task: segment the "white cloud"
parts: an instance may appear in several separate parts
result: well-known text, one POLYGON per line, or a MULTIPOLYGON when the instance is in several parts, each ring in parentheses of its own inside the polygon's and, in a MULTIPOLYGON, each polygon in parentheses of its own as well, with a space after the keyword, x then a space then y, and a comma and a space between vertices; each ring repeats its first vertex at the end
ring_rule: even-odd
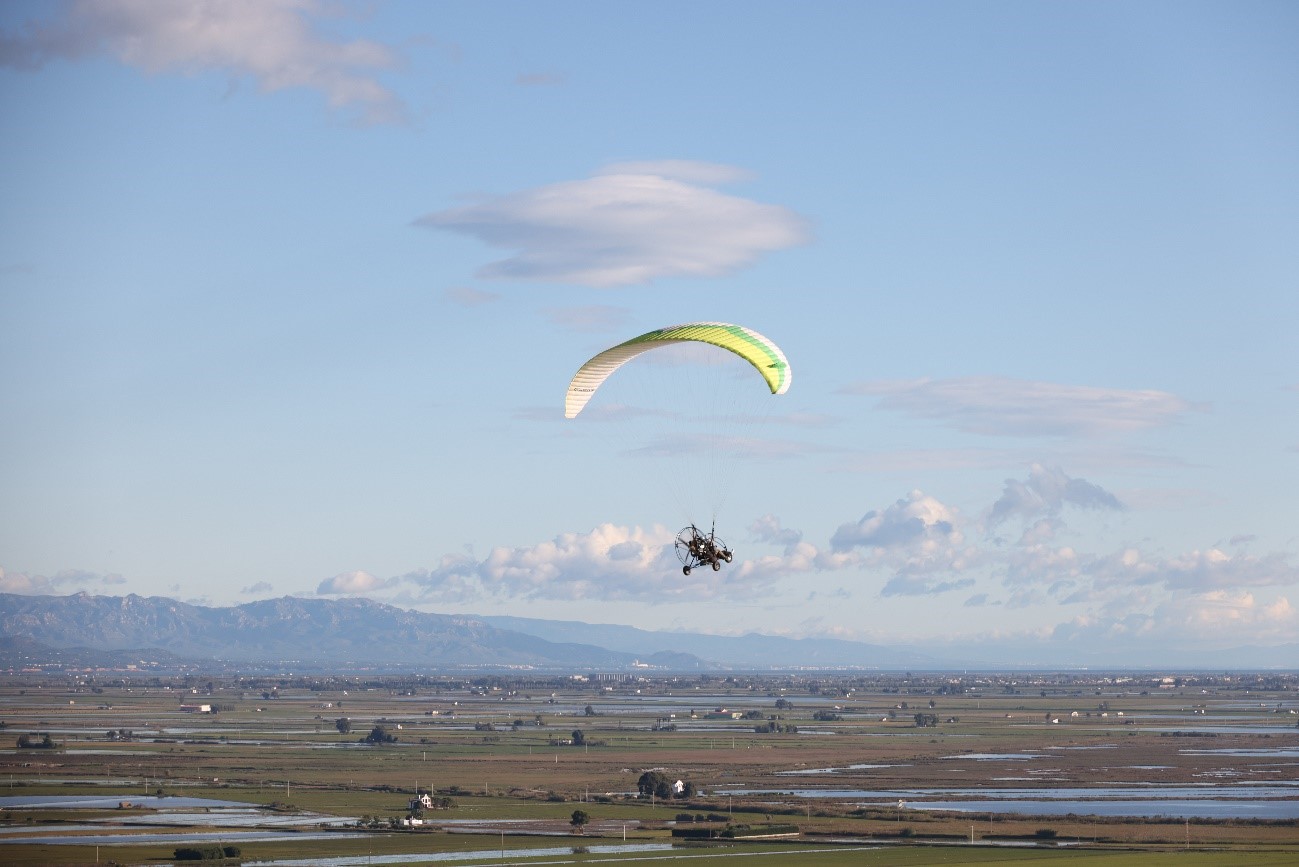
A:
POLYGON ((24 595, 62 595, 75 588, 92 587, 98 585, 112 586, 126 584, 126 579, 118 573, 101 573, 78 569, 61 570, 53 576, 31 575, 21 572, 7 572, 0 567, 0 592, 24 595))
POLYGON ((965 432, 996 436, 1093 436, 1171 425, 1192 408, 1188 402, 1168 392, 1152 390, 1128 390, 1027 381, 994 376, 983 376, 941 380, 924 379, 908 382, 864 382, 845 387, 844 393, 881 396, 878 407, 915 417, 940 421, 965 432))
POLYGON ((673 548, 674 533, 658 525, 648 529, 603 524, 586 533, 563 533, 551 540, 530 547, 495 547, 478 566, 477 576, 488 593, 514 597, 562 599, 634 599, 651 602, 685 598, 713 598, 724 594, 737 571, 729 568, 724 572, 696 568, 689 577, 683 575, 673 548))
POLYGON ((392 581, 382 581, 369 573, 358 570, 341 573, 325 580, 320 583, 316 591, 318 595, 348 595, 368 593, 391 585, 392 581))
POLYGON ((1238 644, 1264 644, 1292 641, 1299 628, 1299 614, 1284 595, 1270 601, 1261 601, 1250 591, 1213 590, 1201 593, 1178 593, 1145 610, 1081 615, 1055 627, 1054 638, 1082 642, 1143 640, 1163 644, 1182 644, 1199 647, 1238 644))
POLYGON ((1001 496, 991 508, 988 523, 995 526, 1014 516, 1028 520, 1036 517, 1057 515, 1066 504, 1083 508, 1121 510, 1123 506, 1116 497, 1098 486, 1082 479, 1068 477, 1059 467, 1049 469, 1035 463, 1031 468, 1028 480, 1024 482, 1008 478, 1001 496))
POLYGON ((964 537, 956 525, 956 513, 944 504, 916 489, 905 498, 882 510, 872 510, 857 522, 840 525, 830 540, 831 550, 842 553, 861 548, 867 550, 858 560, 860 565, 875 568, 888 568, 894 573, 881 590, 883 596, 936 594, 971 586, 974 578, 957 576, 978 566, 984 557, 976 548, 964 545, 964 537))
POLYGON ((482 269, 481 277, 569 283, 595 287, 631 285, 674 276, 719 276, 750 264, 761 254, 804 243, 809 235, 803 220, 787 209, 730 196, 701 185, 734 178, 734 169, 682 161, 624 164, 587 179, 557 183, 429 214, 415 221, 417 225, 470 235, 493 247, 519 251, 482 269))
POLYGON ((1293 639, 1299 622, 1295 610, 1286 597, 1280 597, 1267 604, 1260 603, 1252 592, 1246 591, 1214 590, 1203 593, 1176 597, 1157 610, 1156 617, 1168 622, 1170 626, 1179 628, 1191 635, 1222 632, 1242 633, 1241 626, 1256 630, 1254 637, 1272 638, 1276 635, 1293 639))
POLYGON ((435 568, 414 570, 400 577, 398 581, 417 585, 420 601, 464 602, 480 598, 482 591, 477 579, 478 562, 467 555, 449 554, 442 557, 435 568))
POLYGON ((1137 584, 1161 585, 1170 590, 1206 591, 1231 588, 1292 585, 1299 584, 1299 568, 1291 564, 1287 556, 1280 553, 1258 556, 1245 553, 1228 554, 1216 548, 1192 552, 1169 558, 1147 558, 1138 550, 1130 548, 1103 558, 1099 558, 1087 568, 1099 588, 1137 584))
POLYGON ((260 581, 248 586, 246 586, 239 591, 244 595, 262 595, 272 592, 274 589, 273 585, 265 581, 260 581))
POLYGON ((796 530, 783 528, 779 518, 771 514, 767 514, 754 521, 748 528, 751 535, 759 541, 780 545, 788 549, 802 541, 802 532, 796 530))
POLYGON ((840 526, 831 538, 831 548, 841 551, 856 547, 891 548, 911 548, 929 541, 940 540, 960 541, 960 535, 954 525, 954 513, 942 503, 918 490, 913 490, 907 497, 882 510, 872 510, 855 523, 847 523, 840 526))
POLYGON ((394 68, 399 60, 389 47, 367 40, 333 41, 314 30, 311 22, 335 11, 335 5, 309 0, 76 0, 51 22, 27 21, 22 35, 0 35, 0 65, 24 69, 39 68, 52 59, 74 59, 104 53, 147 73, 221 71, 235 77, 251 77, 264 92, 301 87, 322 93, 332 108, 354 110, 366 122, 401 121, 404 111, 398 99, 373 76, 376 71, 394 68))
POLYGON ((1082 575, 1084 570, 1093 560, 1089 557, 1081 557, 1071 546, 1055 547, 1045 544, 1029 544, 1006 551, 1002 561, 1005 571, 1004 583, 1010 587, 1020 587, 1032 584, 1056 584, 1063 581, 1077 581, 1082 575))
MULTIPOLYGON (((563 533, 549 541, 530 546, 496 547, 482 561, 462 555, 445 556, 436 569, 411 572, 402 579, 418 586, 424 599, 463 601, 481 596, 569 600, 625 600, 652 603, 715 599, 750 599, 770 592, 781 579, 797 573, 840 568, 854 561, 853 555, 827 555, 808 543, 793 541, 780 556, 768 556, 722 565, 721 569, 695 568, 685 577, 674 550, 675 533, 659 525, 646 529, 605 523, 585 533, 563 533)), ((789 540, 795 531, 775 530, 778 537, 789 540)))
MULTIPOLYGON (((746 559, 735 566, 738 579, 755 582, 762 586, 776 586, 783 580, 802 574, 840 570, 859 565, 862 559, 856 552, 834 552, 824 551, 805 541, 798 541, 786 545, 781 555, 767 555, 754 559, 746 559)), ((789 533, 797 531, 783 531, 789 533)))
POLYGON ((56 587, 47 577, 39 575, 33 576, 20 572, 10 572, 0 569, 0 592, 24 595, 53 595, 56 591, 56 587))

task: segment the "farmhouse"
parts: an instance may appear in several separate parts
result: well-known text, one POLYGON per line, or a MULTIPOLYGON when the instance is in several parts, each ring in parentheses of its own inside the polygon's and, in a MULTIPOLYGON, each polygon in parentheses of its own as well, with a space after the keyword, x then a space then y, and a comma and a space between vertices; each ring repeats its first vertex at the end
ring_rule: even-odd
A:
POLYGON ((719 707, 714 710, 704 714, 704 719, 742 719, 743 713, 739 711, 732 711, 723 707, 719 707))

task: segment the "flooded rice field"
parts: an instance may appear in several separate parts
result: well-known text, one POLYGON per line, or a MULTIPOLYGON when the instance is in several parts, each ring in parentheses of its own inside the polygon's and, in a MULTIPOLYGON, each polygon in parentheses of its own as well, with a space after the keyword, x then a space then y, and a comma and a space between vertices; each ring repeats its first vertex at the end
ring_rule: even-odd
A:
POLYGON ((673 831, 767 824, 829 839, 880 839, 902 846, 901 831, 962 837, 978 815, 977 844, 1085 821, 1129 845, 1167 839, 1167 822, 1201 822, 1201 837, 1229 845, 1263 835, 1299 846, 1299 714, 1299 678, 1250 680, 1250 699, 1235 678, 1210 679, 1183 696, 1139 680, 1125 688, 1075 675, 1046 676, 1026 687, 1022 675, 875 675, 661 678, 617 675, 607 681, 534 675, 469 678, 230 678, 143 690, 79 676, 47 681, 36 692, 33 679, 0 682, 6 749, 0 751, 0 862, 47 845, 70 846, 68 860, 94 861, 84 846, 149 851, 155 864, 184 844, 238 844, 246 864, 335 864, 490 861, 489 836, 519 859, 572 856, 574 847, 631 856, 671 849, 673 831), (212 712, 180 713, 177 705, 202 701, 212 712), (304 855, 284 855, 286 840, 304 855))

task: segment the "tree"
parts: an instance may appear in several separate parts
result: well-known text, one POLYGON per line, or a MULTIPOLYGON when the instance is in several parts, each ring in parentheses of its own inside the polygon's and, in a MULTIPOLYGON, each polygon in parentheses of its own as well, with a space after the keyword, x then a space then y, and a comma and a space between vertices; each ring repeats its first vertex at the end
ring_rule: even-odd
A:
POLYGON ((365 743, 377 744, 392 743, 397 741, 396 737, 388 734, 382 725, 376 725, 368 735, 363 739, 365 743))
POLYGON ((350 719, 345 717, 340 717, 335 722, 336 729, 343 734, 349 734, 351 731, 351 726, 350 719))
POLYGON ((638 781, 638 791, 643 796, 651 796, 661 799, 669 799, 672 795, 672 780, 662 773, 657 771, 647 771, 641 775, 638 781))
POLYGON ((580 730, 573 730, 571 736, 572 742, 574 746, 583 746, 585 743, 585 734, 580 730))
POLYGON ((580 809, 574 811, 571 816, 570 823, 578 833, 582 833, 584 825, 590 822, 590 817, 588 813, 580 809))
POLYGON ((588 704, 584 710, 584 715, 590 717, 598 715, 592 705, 588 704))

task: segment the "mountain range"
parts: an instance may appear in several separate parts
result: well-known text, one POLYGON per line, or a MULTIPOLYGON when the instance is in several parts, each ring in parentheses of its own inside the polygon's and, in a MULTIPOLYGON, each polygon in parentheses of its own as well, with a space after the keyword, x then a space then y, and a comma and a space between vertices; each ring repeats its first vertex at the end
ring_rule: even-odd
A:
POLYGON ((1061 642, 944 643, 928 647, 889 647, 845 640, 761 635, 723 636, 647 630, 624 626, 503 616, 446 615, 408 610, 362 598, 336 600, 288 596, 229 607, 197 606, 166 597, 100 596, 79 593, 66 596, 0 595, 0 668, 21 668, 38 659, 107 663, 147 652, 154 665, 220 663, 234 667, 253 665, 293 666, 294 670, 458 671, 523 669, 558 672, 626 671, 646 666, 659 671, 878 670, 1140 669, 1161 666, 1180 669, 1299 669, 1299 644, 1229 648, 1145 648, 1108 642, 1075 647, 1061 642))

